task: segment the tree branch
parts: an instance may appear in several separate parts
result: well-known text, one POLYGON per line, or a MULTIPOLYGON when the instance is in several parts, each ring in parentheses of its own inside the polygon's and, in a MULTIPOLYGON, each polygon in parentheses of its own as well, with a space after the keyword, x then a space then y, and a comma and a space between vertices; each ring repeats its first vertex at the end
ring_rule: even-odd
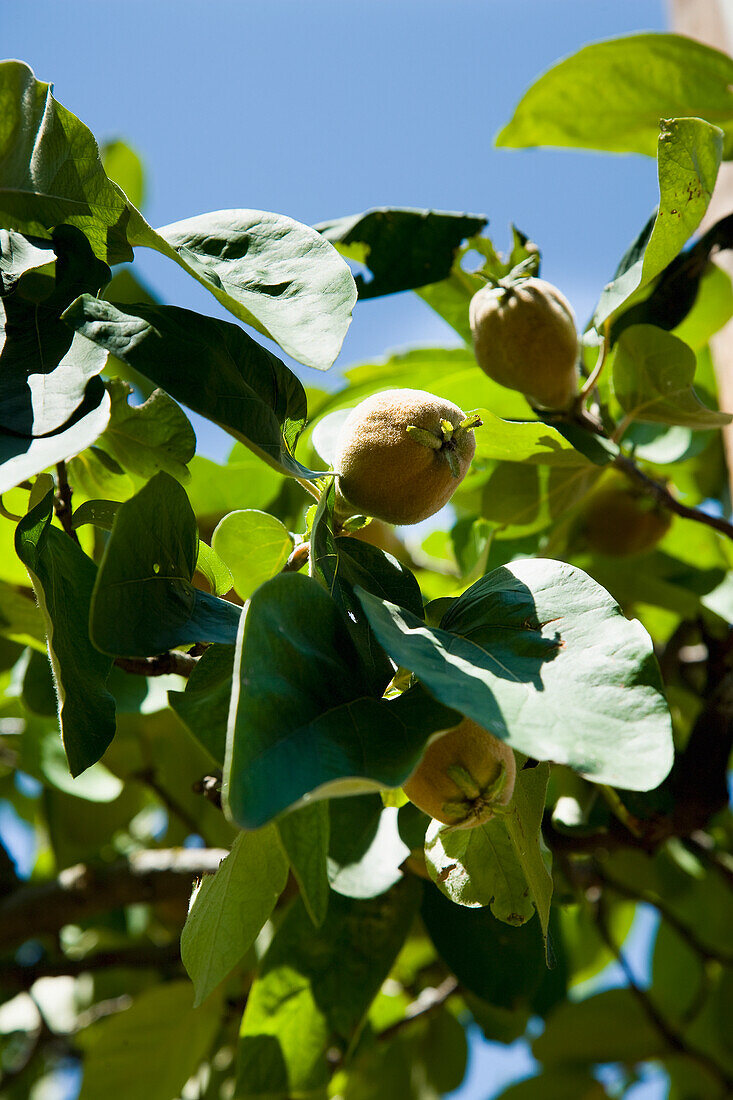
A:
POLYGON ((79 545, 79 538, 72 521, 72 491, 68 481, 66 463, 62 460, 56 464, 57 482, 57 490, 54 500, 54 511, 67 535, 79 545))
POLYGON ((193 671, 197 663, 197 658, 185 653, 175 650, 171 650, 153 657, 142 657, 136 658, 116 657, 113 663, 128 673, 152 677, 171 674, 180 675, 187 678, 193 671))
POLYGON ((404 1017, 377 1034, 380 1041, 387 1041, 397 1034, 405 1027, 418 1019, 422 1018, 431 1013, 444 1004, 459 988, 459 983, 453 975, 448 975, 439 986, 426 988, 406 1007, 404 1017))
POLYGON ((637 1001, 650 1022, 671 1050, 690 1059, 703 1068, 724 1086, 727 1096, 733 1092, 733 1079, 717 1062, 704 1052, 689 1044, 685 1039, 665 1018, 656 1007, 646 991, 639 986, 623 952, 610 933, 601 904, 595 907, 594 914, 595 922, 601 937, 620 965, 631 993, 637 1001))
POLYGON ((45 883, 21 886, 0 902, 0 948, 7 950, 31 938, 57 933, 68 923, 81 923, 96 915, 130 904, 189 898, 192 880, 203 875, 214 873, 227 854, 226 849, 162 849, 142 851, 109 865, 95 867, 80 864, 62 871, 57 878, 45 883))
POLYGON ((180 948, 179 941, 164 944, 145 944, 103 952, 98 952, 82 958, 70 958, 63 956, 55 956, 31 966, 20 966, 13 960, 8 964, 0 967, 0 986, 9 993, 27 991, 38 980, 45 977, 72 976, 112 969, 129 970, 140 970, 149 969, 162 970, 173 969, 177 971, 181 970, 180 948))

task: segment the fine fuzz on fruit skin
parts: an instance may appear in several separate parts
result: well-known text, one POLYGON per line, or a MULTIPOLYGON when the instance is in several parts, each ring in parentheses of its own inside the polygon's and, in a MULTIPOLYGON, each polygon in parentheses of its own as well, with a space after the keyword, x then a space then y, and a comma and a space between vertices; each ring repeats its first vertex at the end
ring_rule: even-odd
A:
POLYGON ((393 389, 372 395, 355 408, 344 423, 337 442, 334 468, 337 474, 337 513, 341 516, 361 513, 397 525, 417 523, 436 513, 448 501, 468 470, 475 451, 475 439, 470 426, 465 426, 466 415, 452 403, 421 390, 393 389))
POLYGON ((570 405, 576 393, 579 344, 574 313, 568 301, 556 287, 544 280, 533 277, 512 285, 486 286, 476 293, 470 302, 469 317, 477 363, 486 374, 500 384, 523 393, 534 406, 560 411, 570 405))
POLYGON ((581 531, 587 544, 594 551, 611 556, 628 556, 650 550, 658 543, 668 530, 672 521, 670 513, 660 508, 646 495, 635 492, 633 488, 623 483, 612 483, 601 488, 592 495, 580 518, 581 531))
POLYGON ((516 777, 516 762, 512 749, 469 718, 464 718, 459 725, 441 735, 429 744, 420 764, 403 786, 404 792, 413 803, 436 820, 458 828, 470 828, 489 820, 497 806, 505 806, 511 801, 516 777))

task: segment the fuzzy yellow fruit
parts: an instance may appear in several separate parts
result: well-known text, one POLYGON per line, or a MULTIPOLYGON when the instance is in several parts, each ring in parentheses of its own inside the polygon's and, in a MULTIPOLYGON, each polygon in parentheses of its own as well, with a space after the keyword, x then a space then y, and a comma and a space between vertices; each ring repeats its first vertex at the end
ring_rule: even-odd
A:
POLYGON ((651 550, 668 531, 672 520, 670 513, 657 506, 649 496, 635 492, 632 487, 621 484, 612 484, 603 487, 593 494, 580 518, 582 533, 589 547, 597 552, 611 556, 628 556, 651 550))
POLYGON ((341 516, 361 513, 397 525, 417 523, 436 513, 448 501, 468 470, 476 448, 472 427, 480 425, 479 418, 468 418, 455 404, 424 391, 408 389, 392 389, 371 396, 359 404, 346 419, 337 440, 334 468, 337 474, 337 513, 341 516))
POLYGON ((512 749, 469 718, 464 718, 459 725, 441 735, 429 744, 420 764, 403 786, 404 792, 413 803, 436 820, 460 828, 470 828, 489 820, 497 806, 505 806, 511 801, 516 777, 516 763, 512 749))
POLYGON ((533 277, 512 285, 486 286, 476 293, 470 302, 469 317, 477 363, 486 374, 500 384, 523 393, 534 406, 553 410, 565 409, 571 404, 577 389, 577 366, 579 343, 574 314, 569 302, 557 288, 543 279, 533 277))

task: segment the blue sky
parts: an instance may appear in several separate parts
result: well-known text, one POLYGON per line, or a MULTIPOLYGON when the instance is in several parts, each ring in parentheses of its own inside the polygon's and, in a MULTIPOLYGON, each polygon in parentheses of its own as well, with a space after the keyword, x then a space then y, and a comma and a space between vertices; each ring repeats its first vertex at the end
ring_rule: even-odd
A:
MULTIPOLYGON (((648 159, 565 151, 514 151, 493 149, 493 138, 528 85, 555 61, 594 40, 645 30, 665 30, 667 11, 660 0, 311 0, 124 0, 1 0, 2 54, 28 61, 40 79, 54 82, 56 97, 87 123, 100 141, 122 137, 142 155, 148 173, 146 215, 154 226, 218 208, 241 207, 278 211, 310 224, 384 204, 467 211, 489 215, 489 233, 500 249, 508 245, 510 221, 534 238, 544 253, 543 274, 563 289, 583 323, 622 253, 649 216, 657 196, 655 164, 648 159)), ((406 293, 360 305, 335 370, 406 347, 452 344, 456 335, 416 297, 406 293)), ((175 265, 142 249, 135 264, 164 300, 221 316, 217 302, 175 265)), ((498 1086, 498 1064, 473 1043, 473 1071, 463 1097, 488 1100, 498 1086)), ((202 449, 219 456, 227 450, 219 435, 196 422, 202 449)), ((665 1093, 655 1084, 634 1090, 634 1100, 654 1100, 665 1093)), ((320 373, 303 369, 299 373, 309 384, 325 384, 320 373)), ((526 1053, 517 1052, 513 1072, 528 1073, 526 1053)))

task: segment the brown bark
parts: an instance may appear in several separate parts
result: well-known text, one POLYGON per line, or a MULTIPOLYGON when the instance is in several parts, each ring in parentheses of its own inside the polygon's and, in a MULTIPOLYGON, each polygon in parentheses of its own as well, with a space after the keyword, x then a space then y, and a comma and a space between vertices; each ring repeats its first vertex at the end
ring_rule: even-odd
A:
POLYGON ((137 852, 128 859, 97 867, 79 865, 66 869, 55 879, 48 882, 20 886, 0 901, 0 950, 6 951, 28 939, 59 932, 66 924, 82 922, 101 913, 130 904, 189 898, 193 879, 215 872, 227 852, 222 849, 161 849, 137 852))

